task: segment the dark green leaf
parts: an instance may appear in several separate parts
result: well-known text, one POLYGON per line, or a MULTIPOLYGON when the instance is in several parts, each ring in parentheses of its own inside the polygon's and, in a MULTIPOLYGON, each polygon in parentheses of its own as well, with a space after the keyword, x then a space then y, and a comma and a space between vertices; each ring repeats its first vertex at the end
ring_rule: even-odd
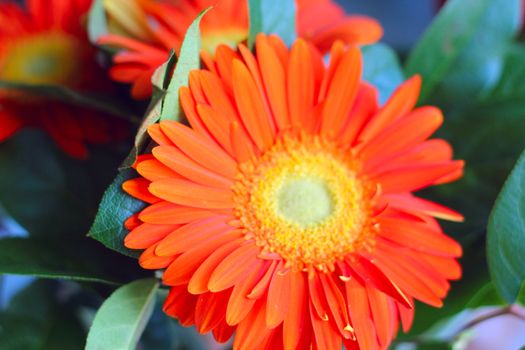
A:
POLYGON ((524 151, 510 175, 497 199, 489 220, 487 231, 487 249, 490 272, 496 288, 502 297, 509 303, 515 302, 521 287, 525 280, 525 270, 523 260, 523 253, 525 249, 525 154, 524 151))
POLYGON ((278 35, 286 44, 291 45, 297 36, 296 29, 296 4, 294 0, 249 0, 248 4, 249 8, 249 32, 248 41, 249 47, 253 47, 257 34, 261 33, 278 35))
POLYGON ((188 85, 189 73, 193 70, 200 68, 200 51, 201 47, 200 28, 200 22, 202 18, 210 8, 207 8, 200 13, 190 26, 186 32, 175 69, 167 90, 163 104, 160 119, 163 120, 180 120, 181 116, 181 111, 179 97, 179 91, 180 87, 188 85))
POLYGON ((86 238, 76 238, 31 237, 27 238, 8 238, 0 239, 0 273, 26 275, 30 275, 43 278, 64 279, 112 284, 122 283, 130 272, 137 271, 136 262, 130 259, 106 250, 102 245, 86 238), (108 266, 113 267, 108 270, 108 266), (118 272, 125 271, 125 273, 118 272))
POLYGON ((519 304, 525 307, 525 282, 524 282, 521 287, 516 301, 519 304))
POLYGON ((101 350, 105 349, 120 350, 134 349, 153 311, 155 303, 155 297, 158 287, 158 282, 154 279, 145 279, 135 281, 120 288, 113 293, 103 304, 97 313, 88 335, 87 341, 86 350, 101 350))
POLYGON ((67 307, 57 300, 53 289, 47 282, 37 281, 15 296, 8 308, 0 313, 0 348, 11 350, 45 350, 49 349, 72 350, 78 350, 84 347, 85 332, 80 321, 72 308, 67 307))
POLYGON ((119 173, 112 184, 108 188, 105 193, 100 204, 99 209, 94 222, 87 235, 99 241, 109 248, 132 257, 136 257, 137 253, 126 248, 123 244, 124 238, 128 232, 124 226, 124 221, 144 208, 144 203, 125 193, 122 189, 122 184, 127 180, 136 177, 134 171, 130 169, 126 169, 119 173))
POLYGON ((103 112, 127 121, 134 123, 138 123, 141 121, 132 112, 122 105, 118 105, 116 101, 110 100, 106 97, 98 93, 81 93, 63 86, 55 85, 38 85, 15 82, 3 81, 0 80, 0 89, 5 89, 21 91, 23 93, 58 101, 77 106, 90 108, 98 111, 103 112))
POLYGON ((190 328, 181 326, 176 320, 166 315, 162 309, 162 304, 168 294, 163 290, 159 290, 157 299, 159 299, 155 306, 153 314, 144 332, 140 342, 144 349, 167 350, 198 350, 206 348, 206 343, 203 338, 193 327, 190 328))
POLYGON ((453 102, 459 101, 464 105, 497 80, 502 64, 502 60, 506 47, 519 32, 521 12, 520 8, 521 0, 449 0, 410 55, 407 61, 405 72, 409 76, 419 73, 423 75, 423 87, 420 100, 425 101, 430 97, 441 96, 445 100, 453 102))
POLYGON ((87 26, 88 36, 91 43, 96 44, 99 38, 104 35, 108 33, 107 22, 106 14, 104 9, 103 0, 93 0, 88 16, 88 22, 87 26))
POLYGON ((118 163, 119 155, 107 147, 103 149, 93 148, 89 160, 79 161, 68 157, 42 132, 28 129, 19 133, 0 146, 0 166, 2 173, 0 177, 0 201, 7 212, 32 235, 74 235, 85 234, 93 218, 103 190, 111 180, 111 174, 118 163))
POLYGON ((383 44, 377 44, 375 45, 367 46, 362 49, 364 65, 363 75, 363 79, 375 86, 379 91, 380 102, 383 104, 390 96, 393 92, 404 80, 404 75, 398 59, 395 52, 388 46, 383 44))

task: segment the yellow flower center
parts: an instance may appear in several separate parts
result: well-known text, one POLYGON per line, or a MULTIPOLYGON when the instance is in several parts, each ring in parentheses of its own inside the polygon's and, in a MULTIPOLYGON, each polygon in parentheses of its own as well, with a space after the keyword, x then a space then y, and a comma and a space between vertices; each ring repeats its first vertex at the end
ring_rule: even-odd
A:
POLYGON ((217 47, 222 44, 231 47, 232 49, 236 49, 238 44, 246 40, 248 36, 247 28, 234 28, 236 27, 228 29, 212 30, 203 30, 202 39, 202 48, 210 54, 214 55, 217 47))
POLYGON ((70 86, 75 84, 79 79, 76 74, 80 72, 81 64, 79 57, 82 48, 77 39, 62 33, 46 33, 38 35, 26 37, 12 44, 8 50, 7 54, 0 63, 0 79, 9 81, 36 85, 39 84, 62 85, 70 86))
POLYGON ((258 245, 268 252, 279 254, 292 267, 302 269, 313 267, 323 271, 333 270, 334 263, 368 242, 371 231, 371 186, 359 174, 360 165, 358 161, 334 145, 319 138, 311 137, 294 138, 285 137, 259 158, 240 165, 239 175, 234 188, 236 208, 236 214, 245 228, 249 238, 253 237, 258 245))

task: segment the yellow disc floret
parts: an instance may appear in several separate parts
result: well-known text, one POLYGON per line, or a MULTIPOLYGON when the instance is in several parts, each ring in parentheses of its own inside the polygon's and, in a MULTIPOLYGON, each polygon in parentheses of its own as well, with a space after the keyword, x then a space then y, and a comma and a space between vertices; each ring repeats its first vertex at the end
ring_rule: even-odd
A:
POLYGON ((79 80, 78 77, 82 63, 79 59, 79 55, 82 50, 76 38, 61 33, 46 33, 23 38, 10 46, 6 54, 0 63, 0 79, 19 83, 32 84, 63 85, 68 86, 72 85, 79 80))
POLYGON ((258 245, 267 251, 278 254, 291 266, 302 269, 311 266, 323 271, 331 270, 335 262, 342 259, 362 244, 369 235, 370 215, 369 185, 359 177, 359 162, 334 145, 319 138, 305 136, 300 138, 285 137, 259 158, 241 165, 237 182, 234 186, 236 213, 246 230, 249 237, 253 237, 258 245))

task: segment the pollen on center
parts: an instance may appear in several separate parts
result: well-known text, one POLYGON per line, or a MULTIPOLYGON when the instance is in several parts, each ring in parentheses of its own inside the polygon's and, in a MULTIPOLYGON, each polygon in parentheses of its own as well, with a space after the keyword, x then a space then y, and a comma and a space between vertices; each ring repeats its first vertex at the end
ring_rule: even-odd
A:
POLYGON ((278 254, 291 266, 302 269, 313 267, 323 271, 328 271, 333 267, 335 262, 351 252, 369 236, 370 212, 371 205, 368 186, 359 176, 359 163, 345 152, 333 145, 318 138, 289 138, 280 141, 260 157, 241 165, 237 181, 233 189, 235 194, 236 214, 246 230, 247 237, 255 240, 265 251, 278 254))

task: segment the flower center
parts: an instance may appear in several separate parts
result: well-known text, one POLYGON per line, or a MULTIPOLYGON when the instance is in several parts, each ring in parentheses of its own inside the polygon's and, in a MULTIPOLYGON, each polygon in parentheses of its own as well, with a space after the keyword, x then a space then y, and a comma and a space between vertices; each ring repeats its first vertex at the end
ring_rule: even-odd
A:
POLYGON ((78 41, 73 37, 60 33, 47 33, 38 35, 26 37, 11 45, 6 55, 0 64, 0 78, 3 80, 29 84, 40 84, 61 85, 72 86, 79 78, 76 73, 80 72, 81 64, 79 58, 79 54, 81 47, 78 41))
POLYGON ((330 271, 336 261, 340 260, 367 241, 370 231, 371 196, 370 186, 359 177, 359 162, 332 144, 321 139, 304 137, 300 138, 285 137, 259 158, 245 163, 241 164, 238 178, 234 188, 236 208, 236 214, 246 229, 248 238, 254 238, 257 244, 265 251, 279 254, 289 265, 299 269, 314 267, 322 271, 330 271))

